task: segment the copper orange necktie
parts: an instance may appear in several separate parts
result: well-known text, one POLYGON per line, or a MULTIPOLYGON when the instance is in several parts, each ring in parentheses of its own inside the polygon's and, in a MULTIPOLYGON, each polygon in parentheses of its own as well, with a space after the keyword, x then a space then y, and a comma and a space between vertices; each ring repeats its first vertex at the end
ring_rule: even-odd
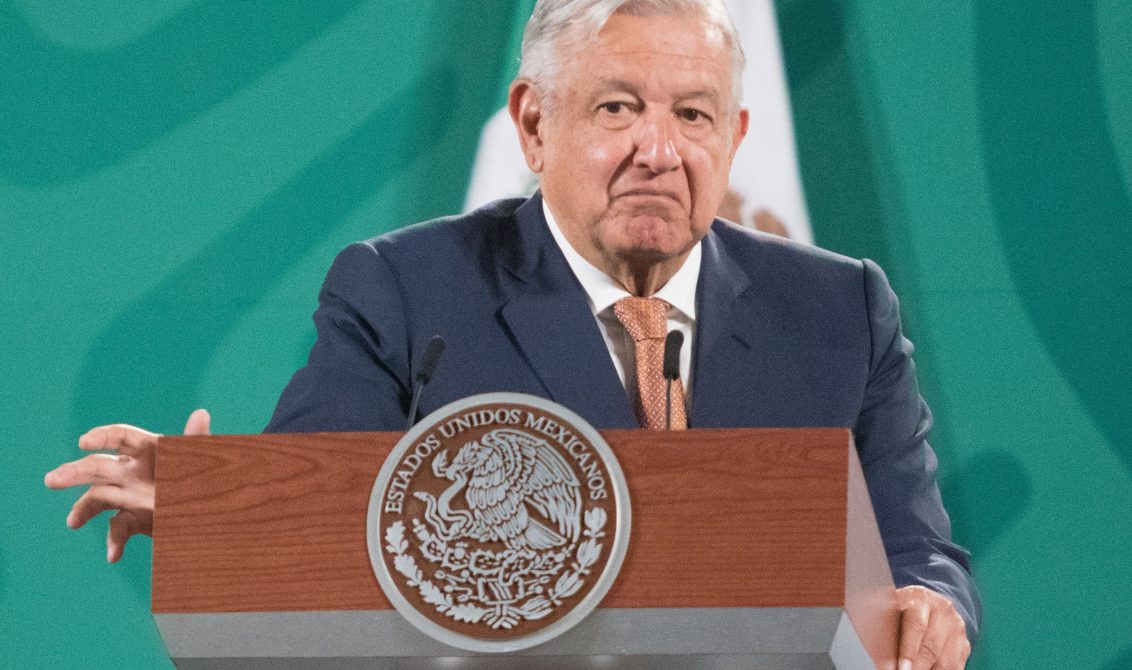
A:
POLYGON ((683 384, 679 379, 671 382, 663 377, 664 344, 667 333, 667 315, 670 305, 659 298, 643 298, 630 296, 622 299, 614 304, 614 313, 634 340, 637 384, 637 394, 635 405, 638 421, 642 427, 653 429, 666 429, 666 386, 671 386, 671 428, 675 430, 686 430, 687 422, 683 384))

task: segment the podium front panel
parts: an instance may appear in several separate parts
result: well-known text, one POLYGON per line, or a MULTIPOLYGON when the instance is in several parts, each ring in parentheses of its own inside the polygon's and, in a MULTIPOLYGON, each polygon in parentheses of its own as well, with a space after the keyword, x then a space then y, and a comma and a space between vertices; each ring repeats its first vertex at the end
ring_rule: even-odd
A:
MULTIPOLYGON (((872 534, 848 531, 861 510, 859 469, 848 431, 836 429, 705 429, 676 432, 633 430, 603 432, 627 477, 633 505, 633 533, 620 577, 598 608, 582 624, 551 641, 523 653, 540 657, 540 668, 558 658, 586 659, 584 667, 728 667, 731 662, 778 668, 857 667, 852 659, 895 653, 892 584, 872 519, 872 534), (858 611, 871 611, 870 629, 858 611)), ((373 480, 399 433, 335 433, 331 434, 163 437, 158 452, 158 504, 154 525, 153 611, 170 651, 181 667, 295 667, 369 667, 506 667, 504 656, 478 657, 431 640, 400 618, 378 587, 366 549, 366 511, 373 480)))

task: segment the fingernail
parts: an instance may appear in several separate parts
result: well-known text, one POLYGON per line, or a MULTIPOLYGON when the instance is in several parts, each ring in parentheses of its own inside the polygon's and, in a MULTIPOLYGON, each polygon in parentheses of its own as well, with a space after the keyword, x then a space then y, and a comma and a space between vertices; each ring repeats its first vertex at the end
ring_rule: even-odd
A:
POLYGON ((912 670, 912 661, 908 659, 901 659, 898 670, 912 670))

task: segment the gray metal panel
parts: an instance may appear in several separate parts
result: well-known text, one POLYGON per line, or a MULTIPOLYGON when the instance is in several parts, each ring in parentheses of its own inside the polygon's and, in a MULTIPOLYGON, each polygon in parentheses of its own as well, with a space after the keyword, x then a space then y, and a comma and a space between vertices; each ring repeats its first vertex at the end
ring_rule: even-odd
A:
POLYGON ((830 651, 830 655, 835 667, 841 670, 875 670, 875 665, 867 652, 847 614, 842 612, 830 651))
POLYGON ((581 667, 590 668, 775 668, 834 668, 829 656, 833 649, 842 668, 873 667, 859 664, 861 658, 868 659, 842 610, 835 608, 745 608, 659 609, 600 609, 567 633, 542 645, 507 656, 478 656, 461 652, 436 641, 415 629, 394 611, 274 612, 198 614, 163 614, 155 617, 169 650, 179 667, 251 668, 282 667, 385 668, 459 668, 581 667))
POLYGON ((458 658, 425 658, 415 659, 393 658, 263 658, 254 659, 234 658, 175 659, 176 666, 181 670, 325 670, 632 670, 834 670, 828 654, 810 654, 784 655, 766 654, 762 655, 641 656, 627 657, 517 656, 458 658))

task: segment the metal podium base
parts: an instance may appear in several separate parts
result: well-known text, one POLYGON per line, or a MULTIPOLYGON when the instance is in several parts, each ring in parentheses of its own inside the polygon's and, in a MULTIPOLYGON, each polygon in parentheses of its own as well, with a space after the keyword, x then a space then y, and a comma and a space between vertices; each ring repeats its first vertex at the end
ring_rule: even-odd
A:
POLYGON ((599 609, 572 630, 540 646, 506 655, 475 655, 438 643, 414 628, 393 611, 273 612, 202 614, 162 614, 155 617, 174 663, 181 669, 251 670, 289 668, 411 670, 612 669, 671 670, 700 669, 723 670, 840 670, 875 669, 848 617, 841 608, 748 608, 658 609, 599 609))

